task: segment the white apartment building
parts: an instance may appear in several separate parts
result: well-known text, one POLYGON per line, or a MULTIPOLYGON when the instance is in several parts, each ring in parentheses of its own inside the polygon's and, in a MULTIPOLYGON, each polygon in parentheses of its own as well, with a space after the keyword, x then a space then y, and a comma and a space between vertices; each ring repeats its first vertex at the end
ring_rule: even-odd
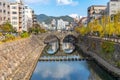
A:
POLYGON ((120 0, 110 0, 110 2, 108 2, 107 7, 107 14, 110 15, 110 16, 116 14, 119 10, 120 12, 120 0))
POLYGON ((57 30, 57 22, 54 18, 51 22, 51 27, 54 29, 52 30, 57 30))
POLYGON ((54 18, 51 22, 51 24, 52 26, 56 26, 56 20, 54 18))
POLYGON ((30 8, 28 6, 24 6, 24 19, 25 23, 23 27, 22 26, 22 30, 27 31, 29 30, 27 29, 33 26, 33 18, 34 12, 33 14, 34 11, 30 8))
POLYGON ((2 24, 7 21, 10 21, 10 8, 9 4, 11 4, 7 1, 9 0, 0 0, 0 24, 2 24))
POLYGON ((65 28, 65 24, 63 20, 61 19, 57 21, 57 30, 61 30, 65 28))
POLYGON ((57 30, 61 30, 59 31, 64 30, 66 30, 66 26, 70 24, 68 23, 70 22, 64 21, 61 19, 60 18, 57 22, 57 30))
POLYGON ((17 32, 21 32, 22 31, 22 27, 25 25, 24 21, 25 23, 24 18, 24 5, 21 0, 18 1, 10 4, 10 21, 12 25, 17 31, 17 32))

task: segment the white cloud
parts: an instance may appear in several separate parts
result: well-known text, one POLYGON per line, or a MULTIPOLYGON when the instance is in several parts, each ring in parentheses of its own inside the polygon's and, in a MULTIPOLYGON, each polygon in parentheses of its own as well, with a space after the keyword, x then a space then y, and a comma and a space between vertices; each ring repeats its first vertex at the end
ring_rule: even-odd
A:
POLYGON ((35 71, 35 74, 39 74, 40 75, 44 78, 51 77, 57 79, 57 80, 63 78, 67 76, 68 79, 69 77, 69 76, 73 71, 73 69, 70 65, 63 63, 60 64, 59 62, 58 64, 54 65, 54 68, 52 65, 48 67, 45 66, 47 65, 40 65, 42 68, 37 67, 35 71), (61 65, 62 65, 62 66, 61 67, 61 65))
POLYGON ((56 0, 58 5, 73 5, 74 6, 78 4, 78 2, 71 0, 56 0))

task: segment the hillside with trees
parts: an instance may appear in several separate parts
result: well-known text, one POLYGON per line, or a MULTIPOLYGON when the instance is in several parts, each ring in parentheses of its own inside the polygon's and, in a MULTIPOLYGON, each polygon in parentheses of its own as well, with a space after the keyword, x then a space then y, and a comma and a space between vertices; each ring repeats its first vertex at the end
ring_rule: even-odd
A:
POLYGON ((70 23, 74 21, 74 19, 73 18, 66 15, 66 16, 55 17, 53 16, 48 16, 44 14, 39 14, 41 15, 36 15, 38 21, 41 22, 45 22, 46 24, 50 24, 53 19, 58 20, 59 19, 63 19, 65 21, 71 22, 70 23))

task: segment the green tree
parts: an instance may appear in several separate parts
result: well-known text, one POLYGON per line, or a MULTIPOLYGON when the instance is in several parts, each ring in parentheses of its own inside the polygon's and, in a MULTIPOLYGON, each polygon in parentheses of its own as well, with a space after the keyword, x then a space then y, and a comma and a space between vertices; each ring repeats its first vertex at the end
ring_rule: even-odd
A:
POLYGON ((35 33, 36 34, 41 33, 45 33, 46 32, 44 28, 43 30, 39 24, 35 24, 33 27, 29 28, 29 33, 35 33))
POLYGON ((8 22, 7 22, 1 25, 1 31, 4 32, 14 32, 15 31, 12 25, 8 22))

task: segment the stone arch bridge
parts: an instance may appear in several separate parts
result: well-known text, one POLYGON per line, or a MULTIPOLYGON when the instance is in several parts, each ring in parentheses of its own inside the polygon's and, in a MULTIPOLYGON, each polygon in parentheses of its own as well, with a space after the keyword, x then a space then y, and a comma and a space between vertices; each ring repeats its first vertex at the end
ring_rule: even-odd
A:
POLYGON ((78 34, 77 33, 73 31, 73 32, 68 31, 64 32, 60 32, 54 31, 56 32, 49 32, 38 35, 39 40, 40 39, 46 44, 50 42, 55 42, 53 41, 59 40, 60 43, 62 43, 64 38, 71 35, 77 38, 78 36, 78 34))

